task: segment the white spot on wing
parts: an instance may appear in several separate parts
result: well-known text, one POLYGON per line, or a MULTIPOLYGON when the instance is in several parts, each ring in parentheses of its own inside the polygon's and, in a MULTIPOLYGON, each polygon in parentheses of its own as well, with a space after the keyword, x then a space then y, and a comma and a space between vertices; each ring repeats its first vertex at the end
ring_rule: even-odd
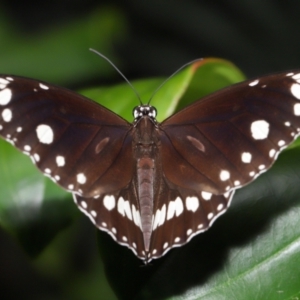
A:
POLYGON ((202 190, 201 195, 204 200, 210 200, 212 196, 212 194, 208 192, 203 191, 202 190))
POLYGON ((132 220, 132 213, 130 208, 130 204, 129 201, 124 200, 123 196, 118 199, 117 209, 120 214, 124 216, 126 215, 128 219, 132 220))
POLYGON ((269 123, 264 120, 259 120, 252 122, 251 126, 251 130, 252 136, 254 139, 259 140, 265 139, 268 137, 269 131, 269 123))
POLYGON ((156 209, 158 210, 156 211, 154 220, 152 230, 154 231, 159 225, 160 217, 160 213, 161 213, 160 209, 156 209))
POLYGON ((85 201, 81 201, 80 203, 83 208, 86 209, 87 207, 87 203, 85 201))
POLYGON ((259 82, 259 80, 256 80, 252 81, 250 84, 249 82, 249 86, 254 86, 258 84, 259 82))
POLYGON ((273 158, 276 153, 276 150, 275 149, 271 149, 269 152, 269 157, 272 158, 273 158))
POLYGON ((175 213, 177 217, 183 212, 183 203, 180 197, 177 197, 175 200, 175 213))
POLYGON ((139 227, 141 226, 141 223, 140 214, 138 210, 137 211, 135 207, 132 203, 132 214, 135 225, 139 227))
POLYGON ((300 85, 296 83, 292 84, 292 85, 290 89, 291 92, 295 98, 300 99, 300 85))
POLYGON ((2 117, 5 122, 10 122, 12 118, 12 111, 9 109, 7 108, 3 110, 2 113, 2 117))
POLYGON ((187 210, 193 211, 194 212, 198 209, 199 205, 199 200, 198 198, 194 196, 190 197, 188 196, 186 199, 186 206, 187 210))
POLYGON ((166 215, 166 206, 165 203, 161 209, 160 213, 160 217, 158 226, 160 226, 164 224, 166 215))
POLYGON ((29 152, 30 150, 31 152, 31 147, 29 145, 25 145, 24 148, 24 150, 29 152))
POLYGON ((77 173, 76 179, 77 177, 77 182, 80 184, 85 184, 86 182, 86 175, 85 177, 84 173, 79 173, 78 175, 77 173))
POLYGON ((252 159, 252 157, 251 153, 247 152, 243 152, 241 158, 242 162, 246 163, 250 163, 252 159))
POLYGON ((9 81, 3 78, 0 78, 0 84, 6 85, 10 82, 9 81))
POLYGON ((219 204, 217 208, 218 211, 221 211, 224 207, 224 205, 223 204, 219 204))
POLYGON ((183 212, 183 205, 182 201, 180 197, 177 197, 174 201, 170 201, 168 205, 167 217, 167 221, 168 220, 172 219, 175 215, 178 216, 183 212))
POLYGON ((40 88, 41 88, 45 90, 48 90, 49 88, 49 87, 41 83, 39 84, 40 88))
POLYGON ((285 141, 284 140, 280 140, 279 142, 278 140, 278 145, 281 147, 285 145, 285 141))
POLYGON ((284 125, 288 127, 291 126, 291 123, 287 121, 288 122, 283 123, 286 124, 284 125))
POLYGON ((23 131, 22 130, 22 127, 17 127, 16 131, 19 132, 23 131))
POLYGON ((235 182, 234 180, 234 185, 237 186, 241 185, 240 184, 240 181, 236 180, 235 182))
POLYGON ((36 129, 37 136, 40 142, 44 144, 50 144, 52 143, 54 138, 54 134, 53 131, 49 125, 41 124, 42 125, 38 125, 36 129))
POLYGON ((299 83, 300 79, 300 73, 298 73, 293 76, 291 77, 294 79, 299 83))
POLYGON ((7 88, 1 91, 0 92, 0 105, 6 105, 11 101, 12 93, 10 89, 7 88))
POLYGON ((193 231, 191 230, 193 229, 188 229, 187 232, 188 237, 193 231))
POLYGON ((37 163, 38 162, 40 161, 40 157, 39 154, 35 153, 34 155, 33 153, 33 157, 37 163))
POLYGON ((95 219, 97 216, 97 212, 93 210, 92 209, 91 214, 95 219))
POLYGON ((165 242, 163 246, 163 249, 166 249, 168 246, 168 242, 165 242))
POLYGON ((115 202, 115 197, 112 195, 106 195, 103 200, 103 204, 106 209, 110 211, 115 208, 116 203, 115 202))
POLYGON ((223 181, 225 181, 229 179, 230 177, 230 173, 226 170, 221 170, 220 175, 220 179, 223 181))
POLYGON ((212 219, 214 214, 213 213, 209 213, 207 216, 207 217, 209 220, 212 219))
POLYGON ((56 155, 56 163, 58 167, 61 167, 65 165, 65 158, 62 156, 58 155, 57 157, 56 155))
POLYGON ((68 187, 69 190, 73 190, 74 189, 74 185, 73 184, 69 184, 68 187))
POLYGON ((174 240, 175 244, 176 243, 180 242, 180 238, 178 237, 177 236, 174 240))
POLYGON ((296 103, 294 106, 294 113, 296 116, 300 116, 300 103, 296 103))

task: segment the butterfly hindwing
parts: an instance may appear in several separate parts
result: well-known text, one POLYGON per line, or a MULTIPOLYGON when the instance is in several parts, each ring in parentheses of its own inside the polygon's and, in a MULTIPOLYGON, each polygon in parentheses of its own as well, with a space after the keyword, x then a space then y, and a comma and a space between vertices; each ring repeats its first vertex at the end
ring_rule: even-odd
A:
POLYGON ((104 193, 100 196, 95 198, 88 198, 80 196, 74 194, 74 200, 81 211, 85 213, 98 228, 109 233, 118 243, 126 246, 132 250, 139 258, 145 260, 146 256, 141 228, 140 210, 135 191, 134 182, 131 182, 126 188, 109 193, 104 193))
POLYGON ((212 225, 216 218, 225 212, 230 204, 234 191, 229 192, 224 195, 215 195, 198 190, 186 190, 179 186, 174 185, 164 179, 161 183, 161 189, 165 191, 158 194, 154 202, 155 204, 153 218, 153 229, 150 248, 148 256, 148 260, 160 257, 173 248, 181 246, 187 243, 195 235, 205 231, 212 225))

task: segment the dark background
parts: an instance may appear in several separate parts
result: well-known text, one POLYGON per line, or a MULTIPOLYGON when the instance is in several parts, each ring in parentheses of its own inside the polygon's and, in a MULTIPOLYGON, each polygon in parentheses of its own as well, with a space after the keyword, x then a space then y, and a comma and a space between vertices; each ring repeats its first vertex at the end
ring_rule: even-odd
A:
MULTIPOLYGON (((123 1, 62 0, 48 1, 24 1, 9 0, 0 2, 0 73, 10 73, 43 79, 75 89, 85 87, 93 84, 98 85, 123 81, 119 75, 100 58, 87 51, 92 46, 113 60, 130 80, 152 76, 168 76, 183 64, 196 58, 207 57, 220 57, 233 61, 249 78, 271 73, 300 67, 300 2, 276 0, 262 1, 243 0, 235 1, 158 0, 146 1, 135 0, 123 1)), ((94 229, 86 218, 78 213, 77 221, 71 225, 67 222, 62 227, 65 231, 54 241, 56 254, 59 250, 67 261, 61 262, 66 271, 54 271, 37 257, 33 258, 18 247, 18 241, 10 236, 5 229, 1 229, 0 254, 0 283, 1 299, 17 299, 21 296, 25 299, 76 299, 95 299, 115 299, 105 282, 100 294, 88 293, 95 282, 99 288, 104 277, 98 281, 99 270, 104 270, 97 252, 94 229), (89 282, 80 287, 82 278, 89 282)), ((69 198, 70 206, 74 203, 69 198)))

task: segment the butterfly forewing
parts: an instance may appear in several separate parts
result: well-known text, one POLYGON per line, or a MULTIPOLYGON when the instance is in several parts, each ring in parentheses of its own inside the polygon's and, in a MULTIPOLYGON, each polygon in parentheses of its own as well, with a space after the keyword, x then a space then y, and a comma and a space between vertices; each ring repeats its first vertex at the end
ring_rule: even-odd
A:
POLYGON ((166 177, 171 178, 174 183, 190 188, 199 185, 204 191, 218 194, 222 194, 248 183, 271 166, 280 151, 293 141, 299 133, 300 126, 299 95, 299 85, 297 81, 299 77, 297 73, 286 73, 261 78, 257 80, 244 82, 230 87, 210 95, 195 103, 163 122, 161 126, 168 140, 161 154, 169 161, 162 166, 166 177), (181 157, 181 164, 176 164, 177 157, 181 157), (177 153, 169 156, 168 152, 177 153), (198 181, 201 176, 204 180, 198 181))
POLYGON ((0 135, 28 155, 42 172, 64 188, 72 192, 76 203, 98 228, 107 232, 119 243, 128 247, 140 258, 146 262, 162 256, 170 249, 184 244, 197 234, 208 229, 217 218, 226 211, 236 188, 244 186, 270 167, 280 151, 293 141, 298 135, 300 130, 300 71, 269 76, 241 83, 217 92, 198 101, 159 124, 155 119, 155 109, 148 105, 139 106, 135 113, 135 120, 132 125, 105 108, 73 92, 38 81, 20 77, 1 75, 0 80, 0 135))
POLYGON ((40 170, 60 185, 66 189, 88 197, 98 196, 100 193, 113 191, 127 185, 131 180, 133 169, 131 141, 128 132, 131 126, 127 122, 108 110, 84 97, 70 91, 44 83, 20 77, 6 77, 1 78, 0 82, 2 89, 0 96, 1 117, 0 124, 0 134, 6 139, 30 157, 40 170), (124 160, 124 156, 130 158, 124 160), (121 170, 127 169, 127 173, 121 170))

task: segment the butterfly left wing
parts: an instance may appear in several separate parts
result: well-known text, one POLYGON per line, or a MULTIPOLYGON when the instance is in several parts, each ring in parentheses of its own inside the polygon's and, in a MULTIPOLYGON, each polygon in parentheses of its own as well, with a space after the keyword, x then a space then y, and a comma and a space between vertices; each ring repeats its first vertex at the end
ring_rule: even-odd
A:
POLYGON ((24 153, 30 156, 35 165, 47 176, 67 190, 73 193, 74 199, 80 210, 86 214, 98 228, 107 232, 120 244, 128 246, 140 259, 145 259, 139 207, 133 178, 135 165, 132 150, 132 125, 107 109, 96 103, 74 92, 39 81, 20 77, 1 75, 0 80, 0 135, 24 153))
POLYGON ((30 157, 35 164, 44 174, 69 191, 87 197, 97 197, 105 191, 108 192, 125 187, 130 183, 133 172, 131 137, 128 133, 132 127, 129 123, 104 107, 74 92, 39 81, 21 77, 2 75, 0 79, 0 135, 30 157))

